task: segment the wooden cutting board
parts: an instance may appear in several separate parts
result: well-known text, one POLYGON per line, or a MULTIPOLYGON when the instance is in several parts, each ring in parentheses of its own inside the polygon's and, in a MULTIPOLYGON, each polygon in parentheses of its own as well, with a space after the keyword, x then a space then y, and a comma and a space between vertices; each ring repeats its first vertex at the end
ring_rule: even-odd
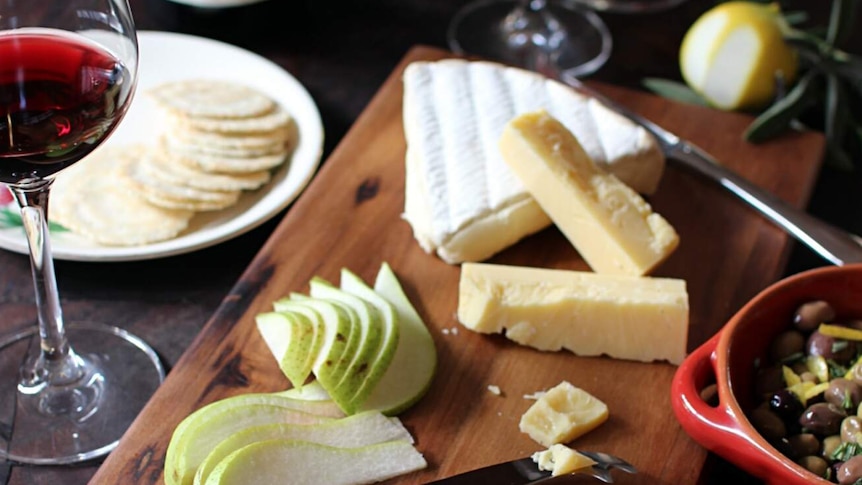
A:
MULTIPOLYGON (((568 353, 545 353, 518 346, 502 337, 475 334, 461 327, 455 319, 459 269, 423 252, 413 238, 409 225, 403 220, 405 143, 402 127, 402 70, 410 61, 439 59, 452 54, 417 46, 401 62, 276 230, 94 478, 94 483, 148 484, 161 482, 164 456, 173 429, 187 414, 214 400, 241 393, 279 391, 289 386, 255 328, 254 315, 271 309, 271 302, 292 291, 308 292, 308 280, 316 274, 337 283, 339 270, 346 266, 370 282, 384 260, 392 266, 434 336, 439 358, 438 375, 424 400, 401 416, 430 465, 425 471, 397 479, 394 483, 422 483, 486 465, 530 455, 541 447, 518 430, 519 418, 532 402, 522 397, 568 380, 609 404, 611 417, 604 425, 573 443, 576 447, 611 452, 632 461, 642 472, 635 476, 618 475, 619 483, 692 484, 698 479, 707 453, 684 433, 671 412, 669 394, 675 366, 578 357, 568 353), (488 391, 488 385, 500 386, 501 397, 488 391)), ((674 225, 681 237, 680 247, 655 273, 687 280, 691 312, 690 350, 706 340, 748 299, 781 276, 791 244, 789 237, 716 185, 670 165, 651 204, 674 225)), ((797 207, 805 206, 822 161, 823 137, 812 133, 794 135, 756 147, 740 138, 751 118, 672 102, 655 96, 596 84, 604 93, 709 151, 729 167, 797 207)), ((587 270, 584 261, 554 227, 525 239, 492 259, 495 263, 587 270)))

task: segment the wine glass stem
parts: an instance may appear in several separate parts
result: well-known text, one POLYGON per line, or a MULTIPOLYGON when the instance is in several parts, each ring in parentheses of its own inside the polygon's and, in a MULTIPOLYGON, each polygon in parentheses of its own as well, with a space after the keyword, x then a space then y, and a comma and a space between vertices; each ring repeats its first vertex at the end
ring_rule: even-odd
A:
POLYGON ((38 314, 40 341, 40 356, 32 365, 33 369, 23 369, 23 379, 48 380, 53 384, 67 384, 81 378, 80 360, 73 352, 66 337, 54 270, 47 218, 51 180, 39 180, 35 182, 12 186, 13 192, 21 209, 22 222, 28 241, 38 314))

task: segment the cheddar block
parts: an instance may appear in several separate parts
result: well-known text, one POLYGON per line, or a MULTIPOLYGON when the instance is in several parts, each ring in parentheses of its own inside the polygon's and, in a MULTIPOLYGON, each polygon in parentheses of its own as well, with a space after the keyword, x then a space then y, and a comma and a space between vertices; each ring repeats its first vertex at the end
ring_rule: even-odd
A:
POLYGON ((458 320, 468 328, 481 333, 505 333, 506 337, 520 344, 546 351, 568 350, 578 355, 591 356, 605 355, 616 358, 640 361, 665 360, 675 364, 680 364, 686 354, 689 307, 685 280, 681 279, 602 274, 565 270, 532 268, 478 263, 463 263, 459 286, 458 320))
POLYGON ((547 447, 571 441, 591 431, 606 421, 609 415, 608 408, 603 402, 584 390, 576 387, 566 381, 549 390, 523 414, 519 423, 519 429, 530 436, 534 440, 547 447))
POLYGON ((505 126, 499 144, 504 160, 547 214, 574 246, 594 271, 602 273, 638 275, 646 274, 670 255, 680 242, 674 228, 650 207, 637 193, 612 174, 599 167, 586 153, 576 137, 562 124, 544 110, 517 116, 505 126))

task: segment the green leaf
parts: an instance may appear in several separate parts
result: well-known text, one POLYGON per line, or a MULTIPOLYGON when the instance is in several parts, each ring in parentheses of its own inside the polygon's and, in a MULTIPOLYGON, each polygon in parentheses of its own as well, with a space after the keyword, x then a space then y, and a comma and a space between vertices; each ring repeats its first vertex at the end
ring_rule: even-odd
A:
POLYGON ((9 206, 0 207, 0 227, 17 227, 22 226, 22 221, 20 215, 18 211, 13 211, 9 206))
POLYGON ((826 42, 835 47, 839 46, 845 42, 853 30, 853 25, 856 18, 856 8, 858 4, 858 0, 833 0, 826 38, 826 42))
POLYGON ((803 24, 809 20, 809 16, 807 12, 803 11, 789 11, 782 14, 784 21, 789 25, 799 25, 803 24))
POLYGON ((673 100, 686 103, 704 106, 708 106, 707 102, 701 95, 697 93, 685 84, 673 80, 657 78, 646 78, 641 82, 646 88, 663 97, 673 100))
POLYGON ((815 71, 808 71, 790 91, 782 98, 778 100, 757 117, 749 126, 744 135, 745 140, 754 143, 759 143, 767 140, 785 131, 794 119, 802 113, 806 108, 812 104, 811 88, 816 75, 815 71))

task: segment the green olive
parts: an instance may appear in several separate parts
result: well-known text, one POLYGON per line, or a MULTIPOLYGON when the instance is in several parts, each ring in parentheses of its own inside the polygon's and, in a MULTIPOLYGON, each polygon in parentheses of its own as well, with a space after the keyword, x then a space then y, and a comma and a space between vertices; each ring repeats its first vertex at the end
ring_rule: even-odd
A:
POLYGON ((840 435, 832 435, 823 439, 821 456, 831 461, 831 457, 838 448, 842 444, 842 440, 840 435))
POLYGON ((829 465, 826 460, 818 456, 805 456, 798 461, 799 464, 807 470, 820 477, 825 477, 828 469, 829 469, 829 465))

